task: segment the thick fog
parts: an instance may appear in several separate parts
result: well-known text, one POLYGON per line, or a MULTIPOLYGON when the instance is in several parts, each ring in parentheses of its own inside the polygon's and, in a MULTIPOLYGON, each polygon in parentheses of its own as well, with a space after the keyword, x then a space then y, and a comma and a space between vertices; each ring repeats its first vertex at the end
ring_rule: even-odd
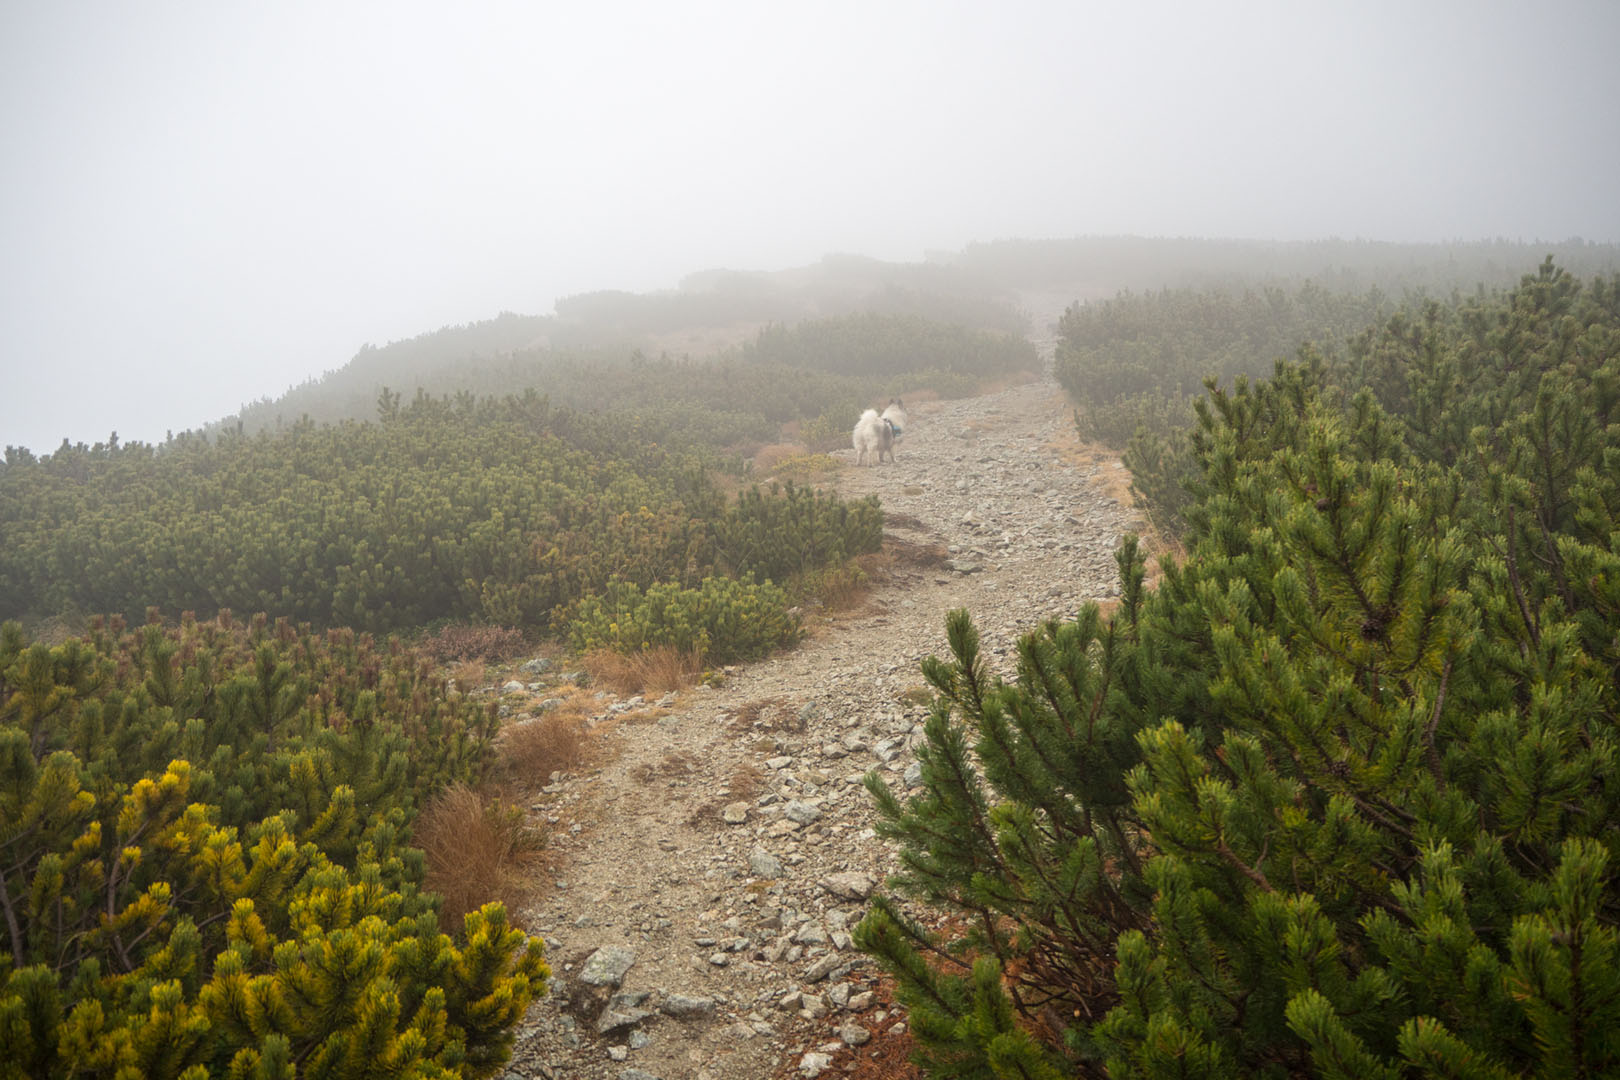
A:
POLYGON ((344 363, 359 348, 510 310, 543 315, 559 296, 606 288, 652 291, 703 268, 781 269, 840 251, 899 261, 995 238, 1122 234, 1268 238, 1620 240, 1620 4, 1607 0, 1296 3, 884 2, 758 3, 6 3, 0 18, 0 442, 49 452, 62 440, 161 439, 344 363))

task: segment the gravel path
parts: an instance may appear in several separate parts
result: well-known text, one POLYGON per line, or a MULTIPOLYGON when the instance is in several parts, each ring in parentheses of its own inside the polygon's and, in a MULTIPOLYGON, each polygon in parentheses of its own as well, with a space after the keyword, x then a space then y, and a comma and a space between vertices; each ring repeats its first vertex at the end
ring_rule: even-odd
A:
POLYGON ((758 1080, 778 1074, 839 1076, 850 1055, 871 1054, 905 1019, 870 993, 877 972, 848 942, 867 892, 896 866, 893 847, 873 835, 873 809, 859 779, 875 767, 897 791, 905 789, 925 709, 918 659, 945 652, 944 614, 957 606, 971 609, 993 665, 1008 665, 1017 636, 1046 615, 1072 615, 1082 603, 1117 592, 1113 553, 1121 536, 1141 525, 1111 494, 1122 487, 1119 463, 1080 451, 1060 389, 1045 379, 974 399, 914 405, 894 463, 856 468, 852 450, 835 483, 845 495, 878 494, 890 516, 886 539, 894 557, 861 608, 826 620, 798 649, 731 673, 722 686, 688 691, 632 721, 605 727, 609 763, 549 787, 544 807, 561 808, 577 828, 555 839, 545 898, 525 914, 526 928, 545 937, 554 974, 553 995, 530 1010, 507 1079, 758 1080))

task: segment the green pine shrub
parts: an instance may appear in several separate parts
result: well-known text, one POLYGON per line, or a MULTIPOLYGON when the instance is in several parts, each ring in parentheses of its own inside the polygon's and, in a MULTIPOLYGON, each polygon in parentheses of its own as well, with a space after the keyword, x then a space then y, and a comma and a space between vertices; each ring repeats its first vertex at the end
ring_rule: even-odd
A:
POLYGON ((0 1037, 0 1077, 343 1076, 380 1068, 412 1076, 485 1076, 506 1059, 517 1020, 548 978, 539 942, 510 927, 498 904, 470 914, 457 941, 439 932, 438 900, 422 891, 423 854, 409 846, 411 823, 424 800, 447 784, 477 778, 487 766, 496 725, 492 711, 445 695, 429 664, 396 644, 383 648, 349 630, 318 634, 286 622, 237 624, 224 612, 217 621, 123 630, 116 621, 54 648, 28 642, 14 622, 0 629, 0 1037))
POLYGON ((630 654, 665 645, 683 653, 697 652, 716 665, 756 658, 799 639, 800 619, 789 611, 785 591, 769 582, 761 584, 729 578, 705 578, 696 589, 658 583, 643 589, 630 582, 612 581, 603 594, 587 596, 574 608, 569 620, 570 643, 580 653, 602 648, 630 654))
POLYGON ((1336 381, 1342 369, 1313 357, 1199 402, 1183 564, 1167 560, 1159 588, 1146 593, 1134 541, 1122 547, 1120 608, 1043 625, 1021 638, 1015 680, 989 677, 966 612, 948 620, 951 657, 923 667, 938 696, 921 749, 923 792, 905 800, 870 780, 888 834, 903 843, 900 891, 959 914, 964 931, 939 939, 881 899, 856 936, 894 975, 930 1075, 967 1077, 1605 1076, 1620 1070, 1620 875, 1614 861, 1620 818, 1620 488, 1620 278, 1578 283, 1549 264, 1508 295, 1472 298, 1369 333, 1390 370, 1353 388, 1336 381))

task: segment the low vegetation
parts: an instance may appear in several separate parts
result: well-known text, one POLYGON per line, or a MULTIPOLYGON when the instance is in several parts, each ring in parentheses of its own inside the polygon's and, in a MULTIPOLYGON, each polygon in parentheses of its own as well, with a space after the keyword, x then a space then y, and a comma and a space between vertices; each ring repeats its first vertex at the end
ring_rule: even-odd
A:
POLYGON ((903 844, 902 891, 959 914, 956 933, 935 937, 882 898, 855 937, 892 972, 931 1077, 1605 1076, 1620 1067, 1620 904, 1615 849, 1620 803, 1612 762, 1620 749, 1620 277, 1580 282, 1549 263, 1514 290, 1396 314, 1369 332, 1359 367, 1334 367, 1313 356, 1201 399, 1190 454, 1184 561, 1167 560, 1159 588, 1148 592, 1135 540, 1120 548, 1121 605, 1042 625, 1020 640, 1015 681, 990 677, 968 612, 947 620, 951 656, 923 664, 936 696, 921 752, 923 793, 905 800, 870 780, 888 834, 903 844))
POLYGON ((345 629, 321 634, 288 622, 221 618, 125 629, 115 620, 53 648, 28 641, 15 622, 0 628, 0 1014, 5 1076, 82 1075, 164 1077, 323 1075, 360 1055, 425 1075, 486 1075, 507 1057, 516 1021, 549 977, 539 942, 512 928, 500 903, 448 912, 426 884, 424 854, 411 843, 419 812, 455 785, 475 784, 491 765, 494 711, 448 691, 428 660, 345 629), (439 928, 445 915, 459 929, 454 939, 439 928))

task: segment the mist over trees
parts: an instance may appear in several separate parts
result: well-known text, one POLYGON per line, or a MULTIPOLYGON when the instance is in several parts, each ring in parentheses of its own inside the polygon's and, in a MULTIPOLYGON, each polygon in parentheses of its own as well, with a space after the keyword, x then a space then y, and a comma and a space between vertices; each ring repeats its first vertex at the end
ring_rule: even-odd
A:
POLYGON ((287 1076, 383 1058, 419 1075, 488 1076, 504 1061, 525 1005, 548 984, 540 949, 497 904, 462 913, 430 894, 412 830, 426 802, 490 774, 499 714, 467 694, 420 645, 430 627, 637 657, 659 648, 722 665, 793 645, 820 597, 855 585, 884 538, 882 505, 775 478, 822 475, 863 407, 893 395, 967 395, 1040 368, 1030 335, 1056 334, 1053 373, 1073 401, 1079 434, 1124 452, 1137 496, 1168 546, 1149 588, 1148 555, 1134 537, 1119 548, 1120 605, 1031 628, 1010 682, 989 676, 968 611, 946 620, 950 655, 921 665, 937 696, 923 735, 920 794, 869 786, 905 864, 896 889, 953 917, 936 937, 892 898, 876 899, 856 941, 891 970, 931 1077, 1601 1075, 1620 1069, 1620 905, 1615 864, 1620 785, 1620 250, 1595 244, 1282 244, 1090 238, 984 243, 910 267, 847 255, 778 274, 704 271, 667 294, 601 292, 373 348, 283 397, 157 444, 108 440, 0 461, 0 621, 0 701, 0 1075, 287 1076), (1052 328, 1030 323, 1056 297, 1065 313, 1052 328))

